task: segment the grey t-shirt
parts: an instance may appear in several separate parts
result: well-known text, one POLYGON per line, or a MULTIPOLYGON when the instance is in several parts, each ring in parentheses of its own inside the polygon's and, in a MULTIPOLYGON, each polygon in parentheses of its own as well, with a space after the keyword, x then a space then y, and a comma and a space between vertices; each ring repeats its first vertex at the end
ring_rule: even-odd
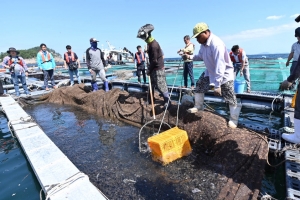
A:
POLYGON ((19 64, 16 62, 18 62, 18 58, 12 58, 12 60, 14 63, 14 73, 17 74, 21 74, 21 71, 23 67, 19 64))
POLYGON ((87 59, 87 65, 93 70, 99 70, 104 69, 104 67, 101 57, 101 51, 99 49, 93 50, 94 49, 89 49, 88 53, 89 55, 89 59, 87 59))

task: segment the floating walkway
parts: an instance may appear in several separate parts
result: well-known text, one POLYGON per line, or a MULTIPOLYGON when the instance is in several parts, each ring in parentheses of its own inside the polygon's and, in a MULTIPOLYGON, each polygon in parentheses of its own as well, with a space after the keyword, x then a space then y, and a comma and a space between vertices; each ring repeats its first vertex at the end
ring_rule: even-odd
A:
POLYGON ((0 97, 0 101, 3 111, 6 115, 9 121, 8 123, 13 133, 20 143, 35 174, 47 198, 53 200, 69 199, 74 200, 103 200, 107 199, 89 180, 88 176, 81 172, 77 168, 61 151, 49 138, 43 131, 21 107, 12 97, 0 97))

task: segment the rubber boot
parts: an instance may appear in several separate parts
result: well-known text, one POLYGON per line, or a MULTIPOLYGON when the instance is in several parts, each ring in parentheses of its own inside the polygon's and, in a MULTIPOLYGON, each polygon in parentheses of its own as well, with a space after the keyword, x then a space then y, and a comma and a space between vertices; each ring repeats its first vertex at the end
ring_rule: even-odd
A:
POLYGON ((96 82, 95 83, 91 83, 93 91, 94 92, 98 90, 98 86, 96 82))
POLYGON ((239 104, 235 106, 231 105, 229 105, 230 111, 230 121, 229 119, 228 126, 231 128, 236 128, 238 124, 238 120, 239 116, 242 106, 243 105, 239 104))
POLYGON ((199 111, 203 111, 204 109, 204 93, 195 93, 195 104, 193 108, 188 109, 188 112, 191 113, 195 113, 199 111))
POLYGON ((300 142, 300 121, 299 119, 295 119, 294 117, 294 133, 292 134, 284 133, 282 134, 282 138, 287 141, 292 143, 299 144, 300 142))
POLYGON ((15 90, 15 92, 16 96, 20 96, 19 87, 20 86, 14 86, 15 90))
POLYGON ((108 81, 104 81, 104 87, 106 92, 110 91, 109 90, 108 81))

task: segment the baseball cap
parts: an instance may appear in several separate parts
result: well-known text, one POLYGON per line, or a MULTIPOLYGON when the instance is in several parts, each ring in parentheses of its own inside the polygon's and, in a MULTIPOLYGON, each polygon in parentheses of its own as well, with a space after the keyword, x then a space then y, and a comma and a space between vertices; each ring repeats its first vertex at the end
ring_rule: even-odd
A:
POLYGON ((197 23, 194 28, 193 30, 193 34, 192 38, 195 38, 196 37, 201 33, 209 29, 208 25, 206 23, 200 22, 202 23, 197 23))
POLYGON ((91 38, 90 41, 91 42, 100 42, 95 38, 91 38))
POLYGON ((300 28, 299 26, 296 30, 295 28, 295 37, 298 37, 296 36, 300 37, 300 28))

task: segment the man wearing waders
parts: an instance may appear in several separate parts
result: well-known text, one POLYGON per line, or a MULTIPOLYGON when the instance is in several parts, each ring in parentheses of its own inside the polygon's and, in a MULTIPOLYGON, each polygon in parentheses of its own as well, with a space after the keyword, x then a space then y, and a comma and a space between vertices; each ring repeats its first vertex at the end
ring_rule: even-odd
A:
POLYGON ((135 66, 137 70, 138 82, 141 83, 141 73, 143 77, 144 84, 146 84, 146 79, 145 64, 146 56, 144 52, 143 51, 141 46, 137 46, 137 48, 138 52, 135 55, 135 66))
MULTIPOLYGON (((187 76, 189 75, 191 82, 191 89, 194 89, 194 83, 193 66, 193 60, 191 59, 186 59, 184 62, 184 88, 187 88, 188 84, 188 81, 187 76)), ((184 43, 186 44, 185 48, 179 50, 177 53, 181 54, 185 54, 192 55, 194 54, 195 45, 194 44, 190 42, 190 38, 189 35, 185 35, 187 36, 184 36, 184 43)))
POLYGON ((104 84, 104 87, 106 92, 109 91, 108 82, 106 78, 106 72, 105 74, 106 67, 106 63, 104 59, 104 56, 101 50, 97 46, 98 42, 99 41, 94 38, 92 38, 91 37, 90 42, 91 47, 86 50, 86 58, 87 66, 91 75, 92 80, 91 83, 92 88, 94 92, 98 90, 98 87, 96 79, 97 75, 99 75, 104 84))
POLYGON ((181 57, 185 60, 188 59, 192 59, 196 61, 203 60, 207 69, 202 74, 196 83, 195 96, 195 104, 194 108, 189 109, 188 112, 193 113, 204 110, 204 93, 209 90, 210 85, 214 84, 214 96, 222 96, 229 105, 230 111, 230 120, 228 126, 232 128, 236 128, 238 123, 238 119, 241 108, 241 105, 238 105, 236 99, 233 82, 234 78, 234 70, 226 47, 222 40, 211 32, 207 24, 203 23, 197 23, 193 30, 193 37, 191 38, 196 38, 201 45, 198 55, 190 56, 192 55, 185 54, 181 57))
POLYGON ((167 86, 165 73, 164 66, 163 54, 161 48, 159 44, 150 33, 154 30, 154 26, 150 24, 147 24, 143 26, 138 30, 137 38, 139 38, 143 40, 147 43, 147 51, 149 58, 149 63, 150 63, 147 69, 147 75, 150 75, 151 79, 152 89, 153 95, 154 93, 154 87, 156 87, 163 97, 164 101, 164 107, 167 108, 168 104, 169 94, 167 86))
MULTIPOLYGON (((298 84, 296 100, 295 106, 294 117, 294 132, 293 134, 283 133, 282 136, 283 139, 289 142, 298 144, 299 142, 300 144, 300 84, 298 84)), ((294 67, 292 72, 290 76, 285 81, 281 83, 280 89, 285 90, 286 90, 293 85, 292 84, 300 77, 300 56, 298 56, 297 62, 295 67, 294 67)), ((300 40, 300 27, 296 29, 295 33, 295 37, 297 37, 298 41, 300 40)))
POLYGON ((7 52, 9 55, 10 56, 6 56, 3 60, 3 64, 2 65, 10 71, 12 80, 14 85, 15 91, 16 96, 20 96, 19 87, 19 80, 21 83, 23 88, 26 95, 30 95, 30 93, 28 90, 26 82, 26 76, 28 76, 28 73, 27 66, 23 58, 19 56, 19 50, 18 52, 15 48, 11 47, 7 52))

